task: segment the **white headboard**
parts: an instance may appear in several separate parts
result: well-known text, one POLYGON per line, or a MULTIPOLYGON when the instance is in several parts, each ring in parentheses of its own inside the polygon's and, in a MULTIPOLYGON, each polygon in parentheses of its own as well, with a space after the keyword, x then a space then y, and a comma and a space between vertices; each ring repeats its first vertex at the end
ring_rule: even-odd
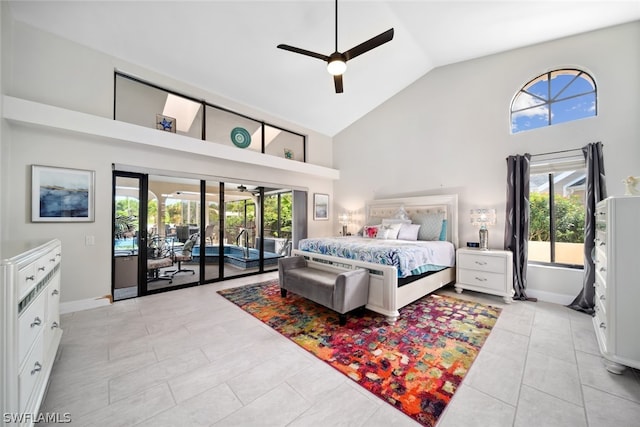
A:
POLYGON ((453 243, 456 248, 458 247, 458 198, 457 194, 452 194, 448 195, 424 196, 401 198, 373 200, 366 203, 365 216, 365 224, 369 224, 369 218, 391 218, 398 212, 400 208, 404 209, 410 217, 417 214, 426 213, 443 213, 447 221, 447 240, 453 243))

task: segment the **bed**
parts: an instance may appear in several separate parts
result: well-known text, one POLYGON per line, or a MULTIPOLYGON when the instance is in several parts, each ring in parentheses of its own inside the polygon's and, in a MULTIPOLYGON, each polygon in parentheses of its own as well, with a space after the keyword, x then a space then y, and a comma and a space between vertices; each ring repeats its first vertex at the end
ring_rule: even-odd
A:
POLYGON ((304 256, 310 265, 320 269, 346 270, 360 268, 369 269, 369 298, 366 308, 384 315, 392 322, 396 320, 402 307, 446 285, 455 281, 455 251, 458 246, 458 227, 457 194, 376 200, 368 202, 365 208, 363 236, 326 238, 322 239, 302 239, 291 254, 304 256), (371 232, 373 226, 392 235, 385 238, 371 232), (407 229, 424 231, 407 239, 407 229), (441 221, 439 229, 435 228, 437 218, 441 221), (393 236, 397 229, 399 235, 393 236))

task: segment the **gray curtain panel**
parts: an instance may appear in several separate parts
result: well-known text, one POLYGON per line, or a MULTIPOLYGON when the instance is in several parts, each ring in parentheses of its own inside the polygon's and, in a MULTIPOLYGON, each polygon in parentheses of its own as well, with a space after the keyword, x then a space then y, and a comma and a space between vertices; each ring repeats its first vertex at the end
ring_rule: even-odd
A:
POLYGON ((513 299, 524 300, 530 299, 526 296, 527 279, 528 243, 530 214, 529 192, 530 162, 531 158, 530 154, 510 156, 507 159, 507 194, 505 232, 504 249, 513 252, 513 283, 515 294, 513 299))
POLYGON ((568 307, 586 313, 593 314, 595 302, 595 290, 594 286, 595 280, 595 272, 592 251, 594 250, 595 228, 595 212, 597 203, 607 197, 603 155, 602 144, 601 142, 587 144, 582 150, 586 160, 587 172, 586 176, 585 213, 584 261, 584 269, 583 288, 575 299, 568 307))

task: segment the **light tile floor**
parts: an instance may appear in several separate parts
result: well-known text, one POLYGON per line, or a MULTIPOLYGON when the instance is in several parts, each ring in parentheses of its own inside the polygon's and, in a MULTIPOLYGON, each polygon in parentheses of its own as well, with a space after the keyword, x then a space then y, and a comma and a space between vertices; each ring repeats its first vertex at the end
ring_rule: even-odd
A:
MULTIPOLYGON (((41 409, 45 413, 71 413, 72 425, 86 426, 414 426, 415 422, 218 295, 216 290, 276 278, 275 272, 119 302, 109 306, 62 316, 63 336, 59 357, 54 367, 48 393, 41 409)), ((622 376, 608 373, 601 363, 590 316, 548 303, 517 302, 507 305, 499 298, 465 291, 460 297, 503 307, 503 312, 467 376, 439 421, 438 427, 500 426, 623 427, 640 425, 640 373, 628 368, 622 376)), ((456 295, 450 287, 439 293, 456 295)))

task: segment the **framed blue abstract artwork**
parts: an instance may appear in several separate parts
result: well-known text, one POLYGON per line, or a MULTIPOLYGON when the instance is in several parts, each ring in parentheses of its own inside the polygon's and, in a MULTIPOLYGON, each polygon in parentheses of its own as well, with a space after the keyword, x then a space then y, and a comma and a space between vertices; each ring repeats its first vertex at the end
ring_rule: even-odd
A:
POLYGON ((32 165, 32 201, 31 205, 32 217, 32 222, 94 222, 94 199, 95 171, 35 165, 32 165))

